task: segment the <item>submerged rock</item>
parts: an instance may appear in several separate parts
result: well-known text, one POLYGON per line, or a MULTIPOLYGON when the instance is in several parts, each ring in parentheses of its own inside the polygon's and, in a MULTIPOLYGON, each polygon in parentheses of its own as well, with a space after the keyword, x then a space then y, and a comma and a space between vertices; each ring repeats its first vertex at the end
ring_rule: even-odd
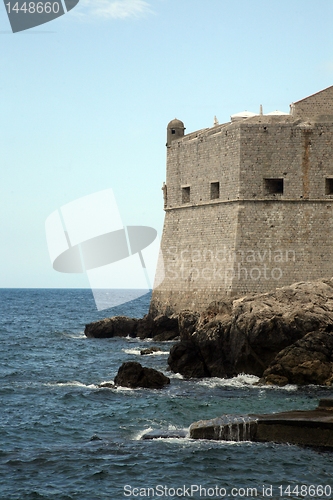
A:
POLYGON ((116 387, 114 383, 112 382, 103 382, 97 386, 100 388, 105 388, 112 389, 116 389, 116 387))
POLYGON ((157 352, 161 352, 163 351, 159 348, 155 347, 151 347, 149 348, 148 348, 140 350, 140 355, 148 355, 153 354, 157 352))
POLYGON ((121 386, 131 388, 144 388, 159 389, 170 383, 170 379, 163 374, 163 373, 151 368, 143 367, 139 362, 125 362, 120 367, 114 381, 115 384, 121 386))
POLYGON ((148 431, 141 436, 142 441, 143 440, 164 439, 181 439, 187 437, 189 431, 185 430, 181 429, 182 430, 170 430, 164 431, 156 430, 148 431))

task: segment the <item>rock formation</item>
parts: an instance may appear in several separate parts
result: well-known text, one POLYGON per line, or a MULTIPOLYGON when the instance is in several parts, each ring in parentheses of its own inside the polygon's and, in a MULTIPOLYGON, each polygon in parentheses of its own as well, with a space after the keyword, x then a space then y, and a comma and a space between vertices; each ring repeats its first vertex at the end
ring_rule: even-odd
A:
POLYGON ((288 383, 297 384, 322 384, 331 385, 333 381, 333 313, 333 278, 293 284, 268 293, 214 302, 203 312, 183 311, 178 315, 153 317, 148 315, 141 319, 114 317, 86 325, 85 333, 87 337, 109 338, 115 336, 127 336, 141 338, 151 338, 156 341, 171 340, 179 337, 179 341, 171 348, 168 363, 170 368, 187 378, 196 377, 231 377, 241 373, 253 374, 261 378, 262 383, 283 385, 288 383))
POLYGON ((122 316, 115 316, 117 317, 108 318, 98 321, 89 324, 85 326, 85 334, 87 337, 100 338, 111 338, 115 336, 120 337, 135 337, 137 329, 137 324, 139 320, 122 316))
POLYGON ((140 355, 149 355, 162 352, 163 351, 159 348, 155 347, 151 347, 149 348, 148 348, 140 350, 140 355))
POLYGON ((332 385, 333 379, 333 335, 331 332, 332 328, 326 328, 331 331, 312 332, 307 334, 303 338, 292 345, 282 350, 274 359, 267 369, 266 369, 260 382, 268 384, 282 385, 291 384, 303 385, 307 384, 332 385))
POLYGON ((152 338, 156 341, 166 341, 174 339, 179 335, 177 315, 169 317, 161 315, 153 319, 150 315, 146 315, 144 318, 140 319, 117 316, 97 321, 86 325, 84 334, 88 337, 99 338, 126 337, 128 336, 134 338, 136 337, 141 339, 148 338, 152 338))
POLYGON ((168 361, 170 368, 186 377, 204 377, 208 376, 231 377, 241 373, 247 373, 262 377, 265 372, 265 380, 272 381, 275 372, 274 381, 284 383, 297 379, 297 383, 317 383, 309 380, 317 380, 321 383, 329 383, 331 372, 332 337, 329 331, 333 324, 333 279, 310 282, 303 282, 279 289, 273 292, 253 296, 248 296, 228 302, 215 302, 201 315, 186 311, 179 314, 180 342, 172 347, 168 361), (283 356, 289 356, 283 360, 277 357, 273 364, 278 367, 280 360, 285 369, 266 371, 279 352, 294 344, 293 349, 303 350, 303 375, 297 376, 297 362, 292 372, 291 350, 285 351, 283 356), (313 376, 306 376, 306 370, 313 372, 313 376), (308 334, 304 341, 296 344, 308 334), (320 368, 319 363, 327 363, 320 368), (321 343, 327 346, 320 349, 321 343))
POLYGON ((170 383, 170 379, 160 372, 156 370, 151 368, 143 367, 140 363, 134 362, 125 362, 120 367, 114 381, 115 384, 123 387, 134 388, 144 388, 159 389, 170 383))

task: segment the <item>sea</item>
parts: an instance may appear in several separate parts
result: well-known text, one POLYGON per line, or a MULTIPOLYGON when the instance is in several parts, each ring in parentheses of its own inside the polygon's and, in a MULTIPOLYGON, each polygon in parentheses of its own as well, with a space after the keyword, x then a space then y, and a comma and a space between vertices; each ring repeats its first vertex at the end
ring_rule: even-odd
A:
POLYGON ((150 294, 115 308, 97 312, 91 291, 87 289, 0 289, 1 386, 0 435, 0 500, 114 500, 142 498, 159 499, 194 498, 208 499, 229 498, 270 498, 277 499, 302 498, 333 498, 333 453, 324 451, 284 444, 225 441, 191 440, 186 434, 191 423, 224 415, 244 416, 250 413, 266 413, 297 409, 302 410, 315 409, 320 398, 332 397, 332 388, 309 386, 305 387, 287 386, 283 388, 260 386, 256 377, 246 374, 230 379, 209 378, 188 380, 168 370, 167 359, 172 342, 157 342, 129 338, 91 339, 84 336, 85 324, 108 316, 121 315, 141 317, 148 312, 150 294), (112 383, 119 368, 124 361, 136 361, 164 372, 171 380, 170 385, 160 390, 115 388, 112 383), (139 350, 156 345, 162 352, 142 357, 139 350), (148 440, 141 439, 146 432, 161 433, 164 437, 148 440), (110 388, 100 388, 102 382, 111 382, 110 388), (168 437, 174 433, 184 434, 182 438, 168 437))

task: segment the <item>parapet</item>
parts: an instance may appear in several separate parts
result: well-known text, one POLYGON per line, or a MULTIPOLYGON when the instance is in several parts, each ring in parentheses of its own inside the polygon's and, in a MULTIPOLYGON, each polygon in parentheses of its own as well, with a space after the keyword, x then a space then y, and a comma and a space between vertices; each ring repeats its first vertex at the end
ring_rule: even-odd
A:
POLYGON ((292 116, 296 119, 313 119, 316 121, 327 121, 331 117, 331 121, 333 121, 333 86, 331 86, 321 91, 309 96, 290 105, 291 111, 292 116))

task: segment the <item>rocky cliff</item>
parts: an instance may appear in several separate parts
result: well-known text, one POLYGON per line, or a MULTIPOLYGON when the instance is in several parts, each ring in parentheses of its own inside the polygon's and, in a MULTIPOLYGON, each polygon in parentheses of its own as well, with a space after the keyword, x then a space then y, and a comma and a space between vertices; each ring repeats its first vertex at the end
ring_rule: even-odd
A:
POLYGON ((201 315, 186 310, 178 314, 180 341, 172 347, 168 361, 170 368, 186 377, 231 377, 243 372, 261 377, 262 383, 308 383, 331 384, 333 373, 333 333, 333 279, 303 282, 278 289, 273 292, 245 297, 227 302, 215 302, 201 315))

